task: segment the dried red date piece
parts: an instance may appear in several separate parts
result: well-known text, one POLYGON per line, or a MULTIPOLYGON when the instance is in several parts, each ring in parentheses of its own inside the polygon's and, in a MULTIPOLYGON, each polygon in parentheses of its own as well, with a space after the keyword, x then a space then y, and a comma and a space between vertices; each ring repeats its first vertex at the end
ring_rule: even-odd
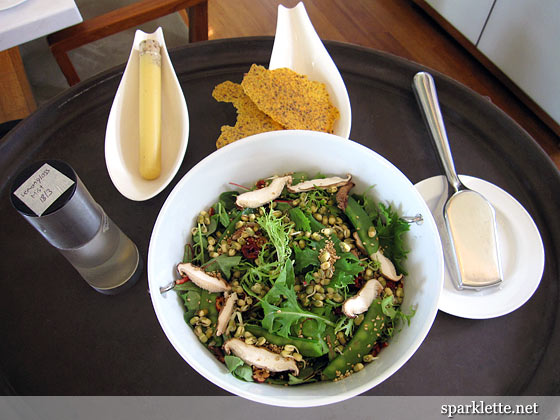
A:
POLYGON ((252 260, 256 259, 258 257, 263 245, 267 241, 265 237, 259 236, 261 237, 249 237, 246 239, 246 243, 242 246, 241 251, 245 258, 252 260))
POLYGON ((215 305, 216 309, 220 312, 221 311, 223 307, 225 302, 225 298, 222 296, 218 296, 215 301, 215 305))

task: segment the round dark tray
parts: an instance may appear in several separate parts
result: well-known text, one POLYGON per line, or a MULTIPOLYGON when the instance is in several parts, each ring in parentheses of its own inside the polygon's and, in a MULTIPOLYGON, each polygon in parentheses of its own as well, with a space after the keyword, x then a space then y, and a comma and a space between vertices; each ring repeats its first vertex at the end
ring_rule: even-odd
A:
MULTIPOLYGON (((65 259, 53 248, 12 208, 7 194, 12 177, 21 166, 40 159, 58 158, 71 164, 91 193, 111 217, 136 243, 145 261, 153 223, 170 190, 190 168, 214 150, 221 125, 234 123, 234 107, 214 101, 210 94, 215 85, 225 80, 239 81, 252 63, 268 64, 273 38, 246 38, 193 44, 171 51, 171 57, 187 101, 191 120, 189 147, 177 177, 160 195, 146 202, 132 202, 121 196, 110 181, 104 161, 104 136, 107 119, 124 67, 119 67, 77 85, 56 98, 18 125, 0 144, 1 214, 3 229, 0 243, 2 291, 0 295, 2 341, 0 363, 4 376, 0 390, 29 395, 224 395, 228 394, 196 373, 175 351, 159 327, 148 293, 146 273, 130 291, 118 296, 103 296, 89 287, 65 259)), ((486 320, 461 319, 439 312, 430 333, 415 355, 393 376, 365 394, 376 395, 557 395, 560 388, 560 328, 558 305, 560 222, 560 173, 531 137, 490 101, 437 72, 433 72, 458 172, 486 179, 509 192, 526 207, 540 230, 546 251, 546 266, 539 289, 525 305, 507 316, 486 320)), ((349 92, 353 115, 351 138, 370 147, 394 163, 414 182, 442 173, 411 89, 412 76, 423 66, 381 52, 342 43, 325 43, 341 72, 349 92)))

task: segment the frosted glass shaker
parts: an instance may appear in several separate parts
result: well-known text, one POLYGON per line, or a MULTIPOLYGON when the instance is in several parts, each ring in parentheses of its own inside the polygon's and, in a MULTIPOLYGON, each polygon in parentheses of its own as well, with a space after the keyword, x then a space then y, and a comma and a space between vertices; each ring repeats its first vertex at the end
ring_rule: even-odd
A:
POLYGON ((41 235, 69 261, 91 287, 104 294, 116 294, 129 288, 137 281, 141 274, 143 265, 137 247, 108 216, 103 209, 92 197, 72 167, 63 161, 53 160, 46 160, 33 163, 18 173, 12 185, 10 197, 15 208, 41 235))

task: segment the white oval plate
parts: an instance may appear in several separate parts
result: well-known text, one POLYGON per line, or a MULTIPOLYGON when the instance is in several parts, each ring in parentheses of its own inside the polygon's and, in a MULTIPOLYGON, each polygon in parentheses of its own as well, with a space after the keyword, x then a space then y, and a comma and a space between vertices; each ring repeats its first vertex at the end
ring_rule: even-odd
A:
POLYGON ((304 4, 300 2, 296 7, 290 9, 280 5, 278 7, 277 24, 275 38, 269 66, 269 70, 286 67, 296 72, 307 76, 310 80, 324 83, 326 87, 333 105, 339 110, 340 116, 334 125, 333 134, 349 139, 351 128, 351 108, 347 90, 343 80, 336 66, 315 30, 307 14, 304 4))
POLYGON ((113 102, 108 121, 105 140, 105 159, 110 178, 119 192, 126 197, 135 201, 142 201, 152 198, 164 189, 176 174, 184 157, 188 142, 189 128, 189 118, 185 99, 167 51, 162 29, 160 27, 151 35, 137 29, 129 59, 113 102), (161 46, 162 68, 162 113, 161 136, 162 142, 161 175, 155 180, 146 180, 141 177, 138 166, 139 153, 138 146, 139 129, 138 116, 138 86, 139 44, 145 39, 157 39, 161 46))
MULTIPOLYGON (((498 245, 504 278, 501 286, 478 291, 468 290, 459 290, 455 287, 446 263, 444 284, 438 308, 447 313, 460 317, 474 319, 487 319, 501 316, 516 310, 529 300, 539 285, 544 269, 544 249, 539 231, 530 215, 518 201, 506 192, 492 183, 470 176, 460 175, 460 179, 468 187, 482 194, 495 207, 498 235, 498 245)), ((447 182, 444 176, 436 176, 419 182, 415 186, 423 197, 432 213, 440 231, 440 235, 445 232, 443 225, 442 208, 446 195, 442 201, 447 182)), ((445 241, 442 237, 445 249, 445 241)))

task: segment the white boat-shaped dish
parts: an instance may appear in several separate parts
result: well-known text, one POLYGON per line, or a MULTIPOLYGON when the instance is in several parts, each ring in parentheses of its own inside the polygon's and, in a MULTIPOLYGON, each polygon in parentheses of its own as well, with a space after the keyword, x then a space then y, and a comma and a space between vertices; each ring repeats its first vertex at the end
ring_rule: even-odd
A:
POLYGON ((298 73, 305 75, 311 80, 325 83, 333 105, 340 111, 340 118, 335 122, 333 134, 349 139, 351 128, 351 107, 347 90, 339 71, 315 30, 307 14, 304 4, 300 2, 293 8, 289 9, 281 5, 278 6, 277 26, 273 48, 269 65, 269 70, 286 67, 298 73))
POLYGON ((159 28, 151 35, 137 29, 129 59, 113 102, 108 121, 105 140, 105 159, 110 178, 119 192, 130 200, 139 201, 150 199, 162 191, 170 182, 176 174, 183 160, 188 143, 189 121, 187 105, 181 88, 167 51, 162 29, 159 28), (162 144, 160 176, 154 180, 146 180, 141 177, 139 170, 139 147, 138 143, 139 133, 138 103, 139 97, 138 87, 139 43, 146 39, 155 39, 161 44, 162 70, 162 115, 161 134, 162 144))

